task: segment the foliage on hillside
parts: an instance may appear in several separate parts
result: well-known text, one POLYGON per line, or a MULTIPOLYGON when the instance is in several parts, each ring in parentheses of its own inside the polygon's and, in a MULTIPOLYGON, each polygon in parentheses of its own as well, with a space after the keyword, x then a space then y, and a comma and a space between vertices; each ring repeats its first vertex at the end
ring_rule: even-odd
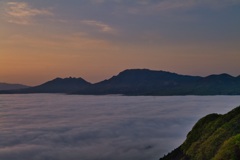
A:
POLYGON ((187 159, 196 160, 236 160, 240 159, 240 107, 238 107, 233 110, 225 115, 211 114, 199 120, 190 132, 188 133, 186 141, 178 148, 166 156, 165 156, 159 160, 189 160, 187 159))

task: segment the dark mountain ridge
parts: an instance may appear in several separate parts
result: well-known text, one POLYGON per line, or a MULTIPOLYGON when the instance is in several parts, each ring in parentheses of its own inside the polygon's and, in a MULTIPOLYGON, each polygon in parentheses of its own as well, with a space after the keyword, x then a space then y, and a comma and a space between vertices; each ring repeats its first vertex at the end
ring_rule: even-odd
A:
POLYGON ((14 84, 4 83, 0 83, 0 90, 7 90, 20 89, 27 88, 30 87, 25 85, 19 84, 14 84))
MULTIPOLYGON (((188 86, 190 82, 192 83, 196 83, 201 78, 196 76, 177 75, 179 74, 163 71, 156 71, 145 69, 132 69, 130 70, 126 70, 111 78, 92 85, 91 87, 86 90, 80 91, 76 93, 81 94, 113 94, 136 95, 162 95, 181 94, 177 91, 178 87, 188 86), (172 89, 174 88, 175 90, 172 89)), ((186 93, 187 88, 184 92, 186 93)))
POLYGON ((57 78, 51 81, 45 83, 41 85, 24 89, 15 90, 9 91, 1 91, 0 93, 67 93, 74 94, 93 95, 118 94, 127 95, 194 95, 240 95, 240 76, 236 77, 231 76, 227 74, 211 75, 206 77, 183 75, 178 74, 164 71, 157 71, 146 69, 129 69, 121 72, 117 75, 110 78, 94 84, 88 82, 81 78, 57 78))
POLYGON ((67 78, 57 78, 42 84, 34 87, 30 87, 23 89, 16 90, 2 91, 2 93, 70 93, 75 92, 91 85, 92 84, 88 82, 81 78, 74 78, 71 77, 67 78))
POLYGON ((50 93, 68 93, 75 92, 79 90, 83 89, 88 86, 92 84, 88 82, 81 78, 74 78, 70 77, 68 78, 57 78, 35 87, 33 87, 30 89, 34 92, 38 92, 45 93, 45 92, 50 93))

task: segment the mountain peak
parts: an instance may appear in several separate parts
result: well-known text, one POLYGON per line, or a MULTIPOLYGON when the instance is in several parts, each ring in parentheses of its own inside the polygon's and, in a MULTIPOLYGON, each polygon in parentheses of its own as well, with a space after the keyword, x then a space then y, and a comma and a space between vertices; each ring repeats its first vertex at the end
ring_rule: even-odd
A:
MULTIPOLYGON (((119 76, 121 74, 125 74, 140 73, 157 73, 155 72, 162 73, 172 73, 170 72, 159 70, 160 71, 156 70, 153 70, 142 68, 144 69, 127 69, 119 73, 119 76)), ((174 74, 173 72, 172 74, 174 74)))
POLYGON ((73 77, 63 78, 58 77, 54 79, 47 82, 41 85, 52 84, 54 84, 59 83, 57 84, 63 83, 61 84, 70 83, 77 83, 90 84, 90 83, 86 81, 82 78, 77 78, 73 77))
POLYGON ((58 77, 54 79, 46 82, 40 85, 22 90, 23 93, 70 93, 75 92, 79 90, 83 89, 92 84, 88 82, 81 78, 75 78, 71 77, 65 78, 60 78, 58 77))
POLYGON ((221 73, 223 74, 213 74, 206 77, 207 78, 222 78, 229 79, 236 78, 226 73, 221 73))

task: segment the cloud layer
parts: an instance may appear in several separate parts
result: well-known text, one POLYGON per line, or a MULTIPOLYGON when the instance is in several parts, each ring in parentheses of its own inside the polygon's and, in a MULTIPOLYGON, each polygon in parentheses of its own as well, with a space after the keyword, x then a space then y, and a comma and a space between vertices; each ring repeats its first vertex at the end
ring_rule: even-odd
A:
POLYGON ((179 145, 184 140, 187 133, 195 122, 201 117, 212 112, 225 113, 240 104, 239 96, 230 97, 230 96, 199 97, 195 96, 179 97, 135 97, 113 96, 77 96, 57 95, 38 94, 34 95, 2 95, 0 103, 1 107, 1 111, 0 124, 1 128, 0 137, 0 159, 15 160, 24 160, 28 159, 35 160, 80 160, 121 160, 125 159, 152 160, 156 160, 179 145))
POLYGON ((34 18, 34 17, 41 16, 51 16, 54 14, 48 10, 44 9, 38 9, 31 7, 28 3, 24 2, 8 2, 6 6, 6 10, 7 20, 8 22, 13 23, 19 24, 26 25, 30 24, 34 18))
POLYGON ((97 31, 109 33, 114 33, 116 32, 115 29, 114 29, 110 26, 106 24, 105 24, 102 22, 97 21, 93 20, 84 20, 80 22, 91 27, 95 27, 99 30, 97 31))

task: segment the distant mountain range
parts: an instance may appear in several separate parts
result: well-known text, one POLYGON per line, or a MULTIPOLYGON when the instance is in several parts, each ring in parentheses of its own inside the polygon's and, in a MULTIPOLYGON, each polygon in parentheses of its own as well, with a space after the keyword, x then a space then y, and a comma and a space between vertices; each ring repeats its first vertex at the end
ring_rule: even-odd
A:
POLYGON ((239 124, 240 118, 240 106, 230 112, 224 115, 215 114, 211 114, 199 120, 195 125, 192 130, 188 133, 186 141, 179 147, 159 160, 240 160, 240 122, 239 124))
POLYGON ((4 83, 0 83, 0 90, 12 90, 19 89, 28 88, 29 86, 18 84, 14 84, 4 83))
POLYGON ((4 94, 9 93, 66 93, 71 94, 94 95, 116 94, 129 95, 240 95, 240 76, 236 77, 231 76, 227 74, 211 75, 206 77, 183 75, 178 74, 164 71, 157 71, 145 69, 130 69, 121 72, 117 75, 109 79, 93 84, 90 83, 81 78, 57 78, 45 83, 38 86, 21 89, 4 91, 0 91, 0 93, 4 94))
POLYGON ((67 78, 61 79, 63 78, 57 78, 42 84, 37 86, 24 88, 22 89, 16 89, 12 90, 0 91, 0 94, 10 94, 17 93, 21 94, 30 93, 74 93, 80 90, 83 90, 91 85, 92 84, 88 82, 81 78, 74 78, 71 77, 67 78))

